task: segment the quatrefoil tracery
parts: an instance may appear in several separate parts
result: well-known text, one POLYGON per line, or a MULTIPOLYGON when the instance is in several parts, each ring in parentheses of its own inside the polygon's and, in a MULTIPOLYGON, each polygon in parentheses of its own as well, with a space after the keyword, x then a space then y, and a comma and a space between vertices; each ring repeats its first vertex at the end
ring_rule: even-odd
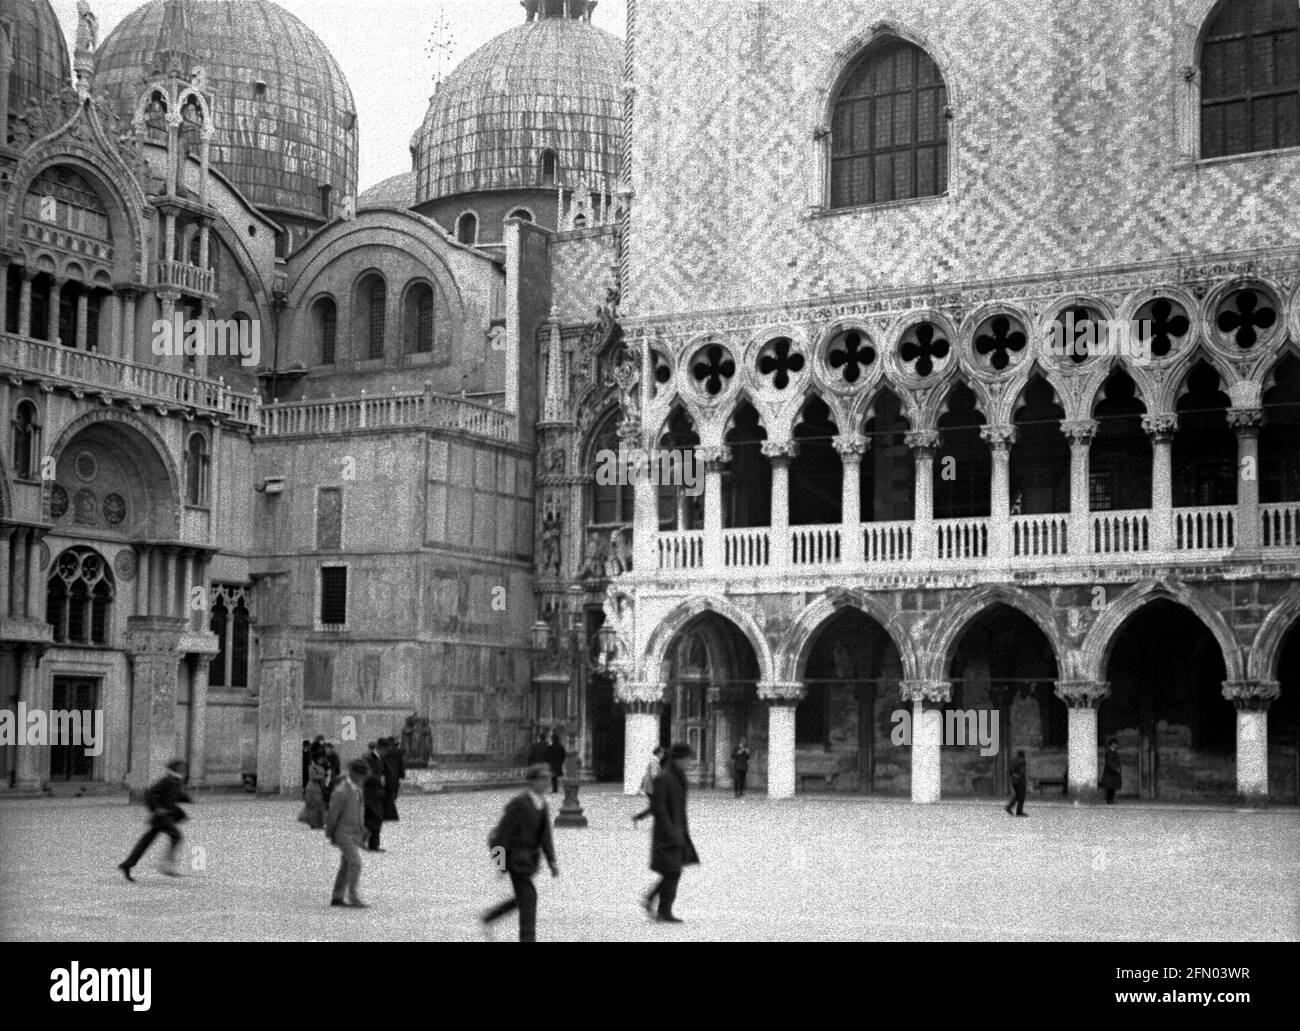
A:
POLYGON ((793 350, 793 342, 788 338, 781 337, 771 340, 764 346, 756 365, 761 376, 770 377, 772 386, 778 391, 786 389, 792 378, 804 369, 805 361, 803 354, 793 350))
POLYGON ((852 385, 865 375, 876 360, 877 353, 866 334, 856 329, 850 329, 837 336, 832 342, 827 353, 827 363, 831 370, 838 372, 844 383, 852 385))
POLYGON ((940 327, 929 321, 923 321, 915 325, 904 334, 899 353, 903 362, 911 366, 911 370, 916 377, 923 379, 929 377, 935 370, 937 364, 945 361, 949 356, 951 349, 949 342, 941 333, 940 327))
POLYGON ((1137 331, 1141 342, 1148 347, 1153 358, 1165 358, 1182 346, 1183 340, 1191 329, 1191 322, 1183 305, 1169 298, 1159 297, 1145 303, 1136 311, 1137 331))
POLYGON ((1246 288, 1231 293, 1220 303, 1216 319, 1216 325, 1220 332, 1232 339, 1238 348, 1250 350, 1277 323, 1277 309, 1265 293, 1256 289, 1246 288))
POLYGON ((977 355, 986 359, 989 366, 996 372, 1002 372, 1010 366, 1015 357, 1026 348, 1027 336, 1021 323, 1008 315, 995 315, 982 323, 975 335, 974 348, 977 355))
POLYGON ((703 348, 691 363, 691 373, 698 387, 710 397, 715 397, 723 392, 736 371, 736 365, 727 349, 716 343, 703 348))

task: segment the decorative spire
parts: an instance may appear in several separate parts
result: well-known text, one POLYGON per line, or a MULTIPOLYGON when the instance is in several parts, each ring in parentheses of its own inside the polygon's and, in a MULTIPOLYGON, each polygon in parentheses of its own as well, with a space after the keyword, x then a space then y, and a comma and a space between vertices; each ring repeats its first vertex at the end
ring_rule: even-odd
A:
POLYGON ((88 96, 93 88, 95 61, 94 53, 98 46, 98 21, 86 0, 77 0, 78 21, 74 57, 74 71, 78 92, 83 96, 88 96))
POLYGON ((145 71, 150 79, 174 74, 179 78, 188 80, 194 67, 200 63, 193 47, 189 15, 185 0, 166 0, 162 22, 152 58, 146 65, 145 71))
POLYGON ((519 0, 526 11, 526 22, 551 18, 561 18, 590 22, 592 14, 599 0, 519 0))

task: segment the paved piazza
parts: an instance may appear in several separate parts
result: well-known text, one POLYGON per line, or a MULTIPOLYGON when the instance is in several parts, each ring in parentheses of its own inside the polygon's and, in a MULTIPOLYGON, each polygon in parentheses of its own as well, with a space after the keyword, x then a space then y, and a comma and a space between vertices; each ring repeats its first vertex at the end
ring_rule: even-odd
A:
MULTIPOLYGON (((602 787, 583 791, 589 828, 556 830, 560 879, 539 878, 539 940, 1296 940, 1300 930, 1300 816, 1294 808, 1251 810, 1143 805, 1084 807, 1030 801, 1029 819, 1010 819, 995 802, 953 801, 918 807, 903 800, 815 797, 781 802, 700 791, 690 797, 691 827, 704 864, 685 873, 677 909, 687 923, 668 928, 646 922, 636 897, 653 879, 647 868, 649 823, 634 829, 629 818, 640 802, 602 787)), ((232 796, 200 797, 185 828, 194 874, 172 881, 155 872, 160 842, 137 869, 138 884, 126 884, 115 869, 142 827, 143 809, 118 799, 0 801, 0 932, 6 940, 482 940, 476 914, 510 890, 491 868, 484 841, 509 794, 485 792, 399 798, 402 822, 384 826, 385 855, 366 856, 361 888, 370 911, 333 910, 326 904, 338 856, 319 833, 295 822, 296 802, 232 796)), ((498 939, 513 940, 517 924, 510 917, 498 924, 498 939)))

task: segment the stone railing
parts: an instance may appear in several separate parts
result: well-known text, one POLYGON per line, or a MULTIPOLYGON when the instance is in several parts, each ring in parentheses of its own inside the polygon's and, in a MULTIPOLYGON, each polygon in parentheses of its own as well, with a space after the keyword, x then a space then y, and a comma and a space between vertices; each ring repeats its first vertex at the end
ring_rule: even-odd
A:
POLYGON ((1300 502, 1282 504, 1266 505, 1261 507, 1261 519, 1262 525, 1261 542, 1264 548, 1300 548, 1300 502))
POLYGON ((1012 554, 1016 557, 1060 556, 1068 554, 1069 515, 1054 514, 1052 515, 1014 516, 1011 521, 1012 554))
POLYGON ((236 422, 252 425, 257 423, 259 402, 254 396, 229 389, 224 383, 113 358, 91 351, 84 351, 6 333, 0 335, 0 369, 60 382, 73 390, 98 393, 108 400, 114 397, 157 405, 184 407, 217 414, 236 422))
POLYGON ((913 523, 905 521, 871 523, 863 524, 865 560, 869 563, 877 562, 882 563, 910 561, 913 556, 913 523))
POLYGON ((172 288, 187 294, 204 295, 213 295, 215 291, 215 273, 211 270, 192 265, 185 261, 158 261, 156 267, 156 286, 161 289, 172 288))
POLYGON ((1139 510, 1127 511, 1109 511, 1090 514, 1091 526, 1090 542, 1093 554, 1099 555, 1146 553, 1151 547, 1151 512, 1139 510))
POLYGON ((839 562, 841 557, 841 526, 837 525, 800 526, 791 528, 791 563, 797 565, 821 565, 839 562))
POLYGON ((681 570, 702 568, 704 555, 704 536, 701 531, 657 533, 658 569, 681 570))
POLYGON ((983 559, 988 556, 990 519, 985 517, 935 520, 936 542, 936 558, 941 561, 983 559))
POLYGON ((262 407, 260 432, 268 436, 305 436, 367 430, 402 428, 459 430, 500 441, 518 440, 516 415, 466 398, 428 393, 395 393, 271 404, 262 407))
POLYGON ((769 565, 771 560, 770 533, 768 528, 726 530, 723 535, 724 564, 729 567, 764 567, 769 565))
POLYGON ((1234 528, 1236 513, 1236 506, 1220 506, 1218 507, 1180 508, 1174 510, 1174 549, 1180 551, 1221 551, 1233 549, 1235 541, 1234 528))

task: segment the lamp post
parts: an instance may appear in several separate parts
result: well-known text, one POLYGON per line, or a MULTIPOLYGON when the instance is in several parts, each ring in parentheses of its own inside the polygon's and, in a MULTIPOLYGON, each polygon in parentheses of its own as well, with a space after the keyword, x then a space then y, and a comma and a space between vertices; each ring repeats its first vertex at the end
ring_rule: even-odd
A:
MULTIPOLYGON (((575 737, 571 736, 563 776, 564 798, 554 824, 557 827, 587 827, 588 823, 579 801, 579 776, 580 756, 575 737)), ((578 684, 583 657, 582 650, 584 612, 582 602, 582 588, 574 584, 570 589, 568 640, 570 651, 570 688, 578 684)))

